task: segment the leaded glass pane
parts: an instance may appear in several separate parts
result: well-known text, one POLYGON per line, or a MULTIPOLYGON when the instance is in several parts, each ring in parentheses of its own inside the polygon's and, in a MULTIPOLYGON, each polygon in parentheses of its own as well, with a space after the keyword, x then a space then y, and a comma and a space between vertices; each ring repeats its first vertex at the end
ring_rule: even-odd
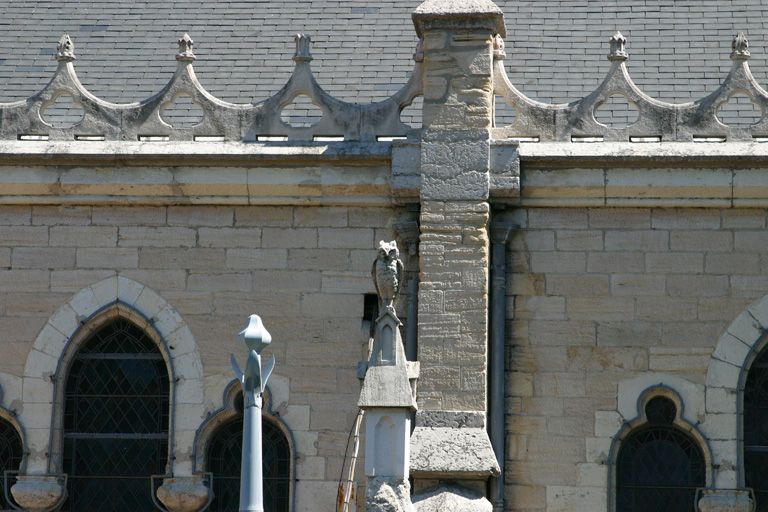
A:
MULTIPOLYGON (((0 477, 6 470, 11 471, 18 471, 21 462, 23 451, 21 438, 18 432, 11 424, 6 421, 0 420, 0 477)), ((11 510, 12 508, 5 497, 5 493, 2 493, 2 498, 0 498, 0 502, 3 509, 11 510)), ((11 477, 8 483, 8 490, 15 482, 15 478, 11 477)))
POLYGON ((650 423, 634 432, 623 442, 618 455, 616 504, 618 512, 695 512, 695 497, 696 489, 705 485, 705 467, 703 454, 698 446, 689 435, 675 427, 672 423, 676 415, 676 408, 671 400, 658 396, 649 402, 645 412, 650 423))
MULTIPOLYGON (((239 492, 243 421, 241 415, 219 427, 212 438, 208 447, 207 470, 213 473, 213 488, 215 497, 209 509, 212 512, 237 512, 239 508, 239 492)), ((263 447, 264 501, 265 510, 272 512, 288 512, 290 492, 290 448, 287 440, 282 432, 267 420, 262 423, 263 447)))
POLYGON ((149 512, 154 510, 150 492, 150 474, 164 474, 167 459, 169 411, 169 382, 166 364, 153 340, 128 320, 117 319, 99 330, 81 347, 70 368, 65 394, 64 419, 64 470, 69 476, 68 499, 62 510, 72 512, 90 512, 96 510, 107 512, 149 512))
POLYGON ((755 489, 756 512, 768 512, 768 478, 766 477, 768 469, 768 350, 763 350, 752 365, 746 380, 744 392, 744 411, 743 420, 745 479, 746 486, 755 489))

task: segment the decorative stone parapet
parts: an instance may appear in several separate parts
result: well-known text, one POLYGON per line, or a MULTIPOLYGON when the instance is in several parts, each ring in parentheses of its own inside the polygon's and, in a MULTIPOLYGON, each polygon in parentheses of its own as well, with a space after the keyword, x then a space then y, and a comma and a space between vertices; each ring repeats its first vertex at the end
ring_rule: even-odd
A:
POLYGON ((17 504, 26 512, 49 512, 58 508, 66 498, 67 494, 66 489, 66 484, 62 480, 62 476, 58 475, 18 475, 17 481, 12 487, 10 492, 17 504))
POLYGON ((754 508, 754 502, 752 492, 747 489, 729 489, 725 490, 717 489, 705 489, 700 491, 698 505, 698 512, 753 512, 754 508))
POLYGON ((0 139, 34 141, 137 141, 152 142, 179 141, 254 142, 260 140, 312 141, 319 136, 349 141, 375 142, 378 138, 407 137, 415 134, 415 129, 401 121, 400 114, 421 92, 420 62, 416 62, 412 78, 394 95, 381 101, 365 105, 342 101, 331 96, 318 84, 311 69, 310 37, 302 34, 296 36, 295 69, 285 86, 269 98, 257 104, 238 104, 222 101, 205 90, 196 77, 193 64, 196 59, 193 39, 186 33, 178 40, 177 69, 169 83, 153 97, 136 103, 113 103, 100 99, 88 91, 79 80, 75 71, 75 44, 66 33, 59 42, 55 56, 58 66, 54 76, 42 90, 22 102, 0 103, 0 139), (181 96, 188 96, 203 112, 202 120, 192 126, 174 125, 174 121, 163 117, 163 112, 181 96), (283 110, 300 96, 305 97, 322 112, 317 122, 308 126, 303 123, 292 124, 282 119, 283 110), (46 112, 60 97, 70 98, 74 110, 82 113, 82 118, 55 125, 46 120, 46 112))
POLYGON ((206 476, 196 475, 195 476, 183 477, 167 478, 163 480, 163 484, 157 489, 157 497, 169 512, 198 512, 208 505, 213 496, 210 486, 206 484, 206 476))

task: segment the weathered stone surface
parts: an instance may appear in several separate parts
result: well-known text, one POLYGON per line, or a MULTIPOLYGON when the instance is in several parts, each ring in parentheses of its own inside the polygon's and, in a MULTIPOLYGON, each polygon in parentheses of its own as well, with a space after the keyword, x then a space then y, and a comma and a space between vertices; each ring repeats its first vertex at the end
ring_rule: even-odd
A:
POLYGON ((173 478, 165 479, 162 485, 157 491, 157 497, 170 512, 198 512, 205 506, 208 501, 211 488, 205 485, 200 477, 191 477, 189 478, 173 478))
POLYGON ((719 490, 707 489, 702 492, 702 495, 697 505, 699 512, 748 512, 752 511, 754 505, 747 490, 719 490))
POLYGON ((457 428, 485 428, 485 414, 477 411, 419 411, 416 415, 414 424, 418 427, 434 427, 457 428))
POLYGON ((436 478, 440 477, 455 478, 486 478, 497 475, 500 470, 486 430, 482 428, 417 427, 411 436, 411 472, 414 476, 422 478, 436 478))
POLYGON ((448 486, 444 485, 439 487, 416 494, 413 499, 416 512, 491 512, 493 508, 490 502, 483 496, 467 489, 456 486, 448 486))
POLYGON ((415 512, 410 497, 410 486, 407 480, 403 481, 383 478, 374 478, 369 480, 367 487, 365 512, 415 512))
POLYGON ((32 512, 47 512, 53 509, 56 504, 60 501, 66 492, 64 488, 59 482, 58 477, 46 476, 27 476, 19 475, 17 483, 12 486, 10 491, 14 499, 25 511, 32 512))

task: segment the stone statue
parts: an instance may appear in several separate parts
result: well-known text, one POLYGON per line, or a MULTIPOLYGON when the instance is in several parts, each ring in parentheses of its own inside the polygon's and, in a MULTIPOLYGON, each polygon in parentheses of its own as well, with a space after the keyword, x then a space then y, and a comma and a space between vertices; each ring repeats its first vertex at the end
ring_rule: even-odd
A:
POLYGON ((373 262, 372 271, 372 275, 381 306, 385 309, 394 311, 394 302, 398 294, 400 286, 402 282, 404 267, 402 262, 399 258, 399 251, 395 241, 388 242, 380 241, 376 260, 373 262))

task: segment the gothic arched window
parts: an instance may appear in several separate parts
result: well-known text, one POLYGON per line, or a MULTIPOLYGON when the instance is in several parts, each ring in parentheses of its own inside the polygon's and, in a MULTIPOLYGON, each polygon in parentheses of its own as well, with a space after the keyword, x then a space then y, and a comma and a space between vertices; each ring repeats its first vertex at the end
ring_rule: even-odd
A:
POLYGON ((123 318, 116 318, 94 332, 79 348, 73 359, 67 378, 64 399, 64 453, 63 472, 68 473, 68 499, 62 510, 73 512, 89 512, 97 510, 116 512, 148 512, 156 510, 152 503, 150 475, 165 473, 168 451, 169 401, 169 378, 166 363, 155 342, 137 326, 123 318))
POLYGON ((696 512, 695 501, 696 489, 705 485, 706 471, 704 455, 693 438, 674 424, 678 412, 674 401, 662 396, 650 399, 645 408, 647 423, 632 431, 622 442, 618 452, 616 470, 616 512, 696 512))
POLYGON ((768 469, 768 350, 764 349, 751 366, 746 381, 744 390, 743 429, 745 485, 754 490, 757 505, 756 510, 761 511, 768 510, 768 479, 765 474, 768 469))
MULTIPOLYGON (((207 451, 207 471, 213 473, 213 489, 215 497, 208 511, 213 512, 237 512, 239 508, 239 497, 243 424, 242 409, 242 394, 236 399, 236 407, 240 413, 217 428, 210 440, 207 451)), ((263 475, 264 509, 271 512, 289 512, 290 497, 291 453, 289 442, 281 429, 269 420, 264 419, 262 423, 263 475)))
MULTIPOLYGON (((22 439, 15 427, 7 421, 0 419, 0 476, 4 475, 4 471, 18 471, 22 459, 23 451, 22 439)), ((0 500, 0 505, 4 510, 13 508, 6 498, 3 492, 0 500)), ((12 477, 9 477, 8 490, 12 486, 14 482, 12 477)))

